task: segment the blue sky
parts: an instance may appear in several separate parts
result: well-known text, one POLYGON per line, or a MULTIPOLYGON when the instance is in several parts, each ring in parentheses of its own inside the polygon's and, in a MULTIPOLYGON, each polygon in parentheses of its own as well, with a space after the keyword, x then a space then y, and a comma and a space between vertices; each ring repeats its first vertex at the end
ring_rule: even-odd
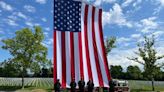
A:
MULTIPOLYGON (((113 49, 111 53, 108 56, 109 65, 123 65, 121 66, 126 67, 129 65, 140 65, 136 63, 128 60, 126 57, 132 57, 137 49, 136 45, 138 41, 139 42, 143 41, 143 35, 145 35, 149 36, 154 33, 156 40, 156 48, 159 53, 159 55, 163 54, 164 50, 164 0, 83 0, 83 1, 101 8, 103 8, 103 25, 104 39, 105 39, 112 36, 116 36, 117 38, 117 48, 113 49)), ((48 47, 48 58, 52 60, 53 52, 53 37, 52 33, 53 27, 53 0, 0 0, 0 41, 3 39, 10 38, 14 36, 14 32, 23 28, 28 27, 33 28, 33 26, 38 25, 42 27, 45 35, 45 39, 43 43, 44 45, 48 47)), ((11 57, 9 53, 7 51, 3 50, 0 47, 0 62, 3 61, 8 58, 11 57)), ((2 42, 0 42, 0 46, 3 46, 2 42)))

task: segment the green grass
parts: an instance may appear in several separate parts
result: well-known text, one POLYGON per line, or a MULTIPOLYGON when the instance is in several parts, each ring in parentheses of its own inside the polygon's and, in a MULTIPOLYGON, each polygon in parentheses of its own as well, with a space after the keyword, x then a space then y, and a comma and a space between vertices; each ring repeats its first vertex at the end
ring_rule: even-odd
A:
MULTIPOLYGON (((136 80, 138 81, 132 80, 127 81, 129 82, 129 86, 131 90, 131 92, 136 92, 147 91, 151 91, 152 89, 152 88, 151 84, 152 86, 151 81, 142 81, 136 80)), ((155 90, 158 91, 164 91, 164 81, 155 81, 155 90)))
POLYGON ((46 91, 47 92, 52 92, 53 89, 52 88, 40 87, 24 86, 26 87, 23 89, 22 90, 21 86, 0 86, 0 90, 3 91, 18 91, 18 90, 22 92, 27 91, 27 92, 31 92, 33 90, 41 89, 46 91))
MULTIPOLYGON (((46 91, 47 92, 51 92, 53 88, 53 78, 25 78, 25 89, 23 90, 20 90, 21 89, 21 78, 0 78, 0 90, 7 91, 14 91, 19 90, 21 91, 18 92, 30 92, 31 90, 38 89, 42 89, 46 91)), ((129 86, 131 90, 131 92, 139 92, 143 91, 141 92, 147 91, 147 92, 149 91, 150 92, 152 88, 151 87, 151 81, 145 81, 133 80, 129 80, 129 86)), ((158 91, 164 91, 164 81, 155 81, 155 90, 158 91)))
MULTIPOLYGON (((47 92, 51 92, 51 91, 53 88, 53 78, 25 78, 25 83, 24 81, 25 87, 24 91, 25 90, 29 90, 30 91, 36 89, 43 89, 47 91, 47 92)), ((21 89, 21 78, 0 78, 0 90, 5 91, 15 91, 21 89)))

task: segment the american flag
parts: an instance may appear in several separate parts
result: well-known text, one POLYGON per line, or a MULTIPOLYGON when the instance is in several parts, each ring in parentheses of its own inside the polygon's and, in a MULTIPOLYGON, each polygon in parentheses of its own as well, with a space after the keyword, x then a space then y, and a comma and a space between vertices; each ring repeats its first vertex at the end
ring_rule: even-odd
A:
POLYGON ((63 89, 64 88, 70 88, 70 84, 71 80, 75 80, 76 84, 77 83, 83 78, 86 84, 91 79, 94 83, 95 87, 109 87, 107 82, 111 79, 108 67, 107 58, 106 58, 102 29, 102 9, 97 8, 93 6, 79 1, 67 0, 55 0, 54 3, 54 83, 59 78, 63 89))

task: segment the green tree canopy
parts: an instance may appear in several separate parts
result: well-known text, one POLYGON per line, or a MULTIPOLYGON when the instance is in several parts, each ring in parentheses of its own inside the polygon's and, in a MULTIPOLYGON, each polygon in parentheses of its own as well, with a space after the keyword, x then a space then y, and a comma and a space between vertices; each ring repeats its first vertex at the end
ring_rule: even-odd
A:
POLYGON ((129 78, 134 79, 142 79, 142 73, 138 66, 128 66, 127 69, 127 74, 129 78))
POLYGON ((40 27, 35 27, 34 30, 28 29, 30 28, 25 28, 21 30, 17 31, 16 31, 15 35, 16 33, 15 37, 11 38, 9 38, 1 41, 4 43, 4 47, 3 45, 2 48, 9 51, 12 56, 13 56, 12 61, 19 62, 20 65, 22 69, 22 88, 24 88, 24 73, 27 68, 30 67, 31 63, 34 62, 46 62, 47 60, 46 58, 47 54, 47 49, 42 43, 43 39, 44 41, 44 36, 42 31, 40 27))
POLYGON ((112 78, 118 78, 118 79, 122 77, 121 75, 123 74, 123 69, 120 65, 116 66, 111 65, 110 70, 112 78))
POLYGON ((116 42, 116 37, 110 37, 112 38, 107 38, 106 42, 105 40, 105 45, 106 55, 110 54, 108 53, 111 52, 112 49, 117 47, 116 46, 115 44, 116 42))

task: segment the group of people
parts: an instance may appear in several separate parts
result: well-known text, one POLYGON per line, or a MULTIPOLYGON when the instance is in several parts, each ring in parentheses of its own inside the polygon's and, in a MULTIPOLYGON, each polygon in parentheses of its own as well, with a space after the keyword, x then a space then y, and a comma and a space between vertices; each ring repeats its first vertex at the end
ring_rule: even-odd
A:
MULTIPOLYGON (((79 90, 80 92, 84 92, 85 90, 85 82, 82 78, 78 83, 79 90)), ((89 80, 87 83, 87 88, 88 92, 93 92, 94 86, 94 84, 92 80, 89 80)), ((61 85, 59 79, 58 79, 54 85, 55 92, 60 92, 61 85)), ((70 88, 71 92, 76 92, 76 87, 77 85, 74 79, 73 79, 70 84, 71 90, 70 88)))

